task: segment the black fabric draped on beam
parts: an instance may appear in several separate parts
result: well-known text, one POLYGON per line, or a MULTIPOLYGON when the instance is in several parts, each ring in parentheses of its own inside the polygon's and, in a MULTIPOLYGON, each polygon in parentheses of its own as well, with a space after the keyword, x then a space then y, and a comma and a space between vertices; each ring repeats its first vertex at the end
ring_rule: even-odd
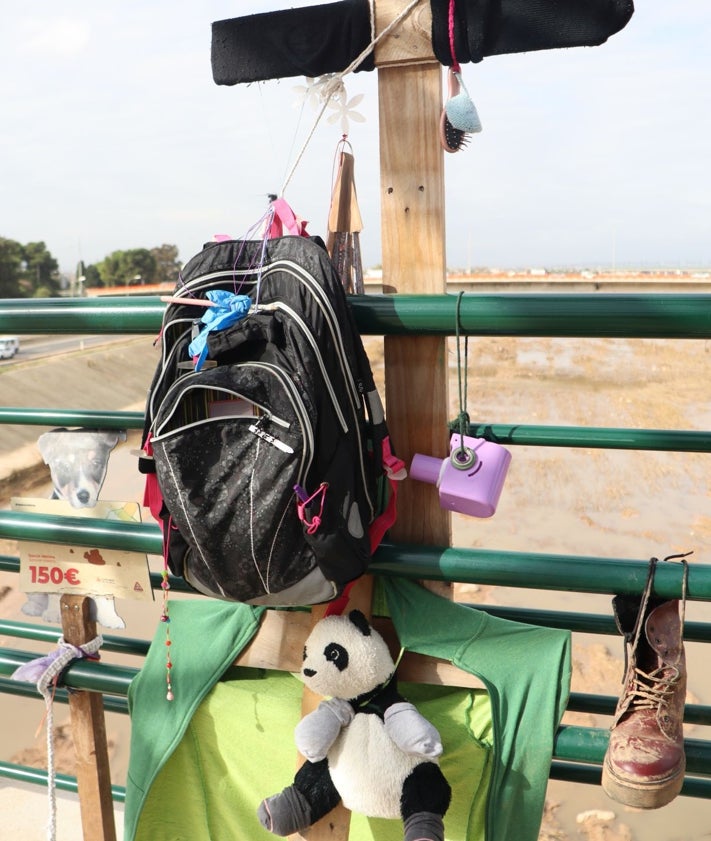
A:
MULTIPOLYGON (((371 39, 369 0, 340 0, 333 3, 271 12, 214 22, 212 26, 212 70, 215 84, 226 85, 297 76, 314 77, 343 70, 365 49, 371 39)), ((456 0, 454 41, 457 60, 461 63, 478 62, 487 56, 550 49, 600 45, 626 25, 634 11, 632 0, 456 0)), ((432 39, 435 56, 444 65, 452 65, 448 28, 449 0, 430 0, 433 18, 432 39)), ((362 71, 375 69, 372 52, 355 70, 362 71)))
MULTIPOLYGON (((341 0, 333 3, 265 13, 215 22, 212 26, 212 69, 214 81, 218 84, 225 85, 298 76, 314 77, 343 70, 362 52, 371 40, 369 0, 341 0)), ((374 70, 374 58, 372 52, 355 71, 374 70)))
MULTIPOLYGON (((489 56, 561 48, 599 46, 626 25, 634 11, 633 0, 457 0, 455 10, 454 44, 456 57, 459 63, 480 62, 484 57, 489 56)), ((432 38, 435 55, 441 63, 448 66, 452 64, 448 26, 449 0, 430 0, 433 14, 432 38)))

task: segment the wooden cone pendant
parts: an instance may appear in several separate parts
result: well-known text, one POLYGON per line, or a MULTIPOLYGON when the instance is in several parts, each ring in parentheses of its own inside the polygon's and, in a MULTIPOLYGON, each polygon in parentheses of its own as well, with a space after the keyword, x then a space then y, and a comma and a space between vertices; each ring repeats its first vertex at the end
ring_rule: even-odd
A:
POLYGON ((341 141, 341 148, 338 165, 338 169, 332 193, 328 222, 327 248, 346 292, 350 294, 362 294, 364 290, 359 238, 362 222, 357 200, 354 178, 354 155, 344 149, 346 140, 341 141))

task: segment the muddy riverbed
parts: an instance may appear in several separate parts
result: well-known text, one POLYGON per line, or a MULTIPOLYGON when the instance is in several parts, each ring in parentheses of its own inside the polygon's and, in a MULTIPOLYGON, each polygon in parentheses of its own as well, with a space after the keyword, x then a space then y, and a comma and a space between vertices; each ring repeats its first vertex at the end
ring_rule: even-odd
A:
MULTIPOLYGON (((636 559, 692 551, 691 564, 711 562, 711 494, 709 490, 710 454, 585 449, 514 447, 512 463, 496 515, 488 521, 454 515, 452 540, 456 546, 636 559)), ((708 385, 711 346, 703 341, 536 339, 470 339, 468 412, 474 422, 702 430, 711 429, 711 392, 708 385)), ((547 811, 541 837, 549 841, 708 841, 711 837, 711 802, 686 797, 650 814, 631 810, 609 800, 597 786, 553 782, 549 784, 547 811)), ((620 638, 575 634, 573 690, 617 696, 623 666, 620 638)), ((457 598, 469 601, 610 614, 610 597, 492 587, 458 586, 457 598)), ((22 702, 0 695, 0 709, 13 728, 3 728, 1 758, 29 763, 42 753, 43 735, 33 738, 44 711, 41 702, 22 702)), ((134 435, 114 453, 102 495, 105 499, 141 499, 141 483, 129 451, 137 445, 134 435)), ((711 704, 711 677, 702 645, 687 644, 689 701, 711 704)), ((124 601, 118 607, 127 622, 127 636, 151 637, 160 612, 159 603, 146 604, 124 601)), ((114 713, 106 721, 111 740, 113 782, 124 784, 128 757, 128 722, 114 713)), ((0 574, 0 615, 21 621, 24 596, 15 590, 16 576, 0 574)), ((72 773, 70 744, 58 740, 58 770, 72 773)), ((710 612, 706 603, 687 604, 688 619, 708 621, 710 612)), ((41 470, 37 486, 14 489, 17 494, 44 496, 49 489, 41 470)), ((610 726, 606 718, 568 714, 566 722, 610 726)), ((377 340, 367 341, 375 369, 381 357, 377 340)), ((710 738, 708 727, 688 731, 691 737, 710 738)), ((457 413, 455 378, 450 393, 452 417, 457 413)), ((0 552, 14 554, 17 548, 5 541, 0 552)), ((67 721, 65 708, 55 714, 60 726, 67 721)), ((32 643, 21 643, 26 650, 43 650, 32 643)), ((452 343, 450 357, 453 367, 457 359, 452 343)), ((142 385, 134 399, 142 400, 142 385)))

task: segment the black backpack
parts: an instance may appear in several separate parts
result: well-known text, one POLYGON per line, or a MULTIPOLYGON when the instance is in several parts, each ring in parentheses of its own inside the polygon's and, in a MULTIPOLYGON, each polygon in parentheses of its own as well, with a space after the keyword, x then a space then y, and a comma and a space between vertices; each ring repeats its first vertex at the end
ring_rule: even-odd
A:
POLYGON ((372 553, 394 518, 395 485, 382 477, 402 478, 405 466, 392 455, 382 407, 367 357, 342 286, 321 240, 289 236, 265 241, 228 240, 209 244, 187 263, 165 313, 161 332, 162 356, 149 391, 141 471, 149 473, 145 501, 161 522, 169 569, 203 594, 255 604, 292 605, 331 601, 366 570, 372 553), (197 355, 205 359, 198 371, 194 362, 197 355))

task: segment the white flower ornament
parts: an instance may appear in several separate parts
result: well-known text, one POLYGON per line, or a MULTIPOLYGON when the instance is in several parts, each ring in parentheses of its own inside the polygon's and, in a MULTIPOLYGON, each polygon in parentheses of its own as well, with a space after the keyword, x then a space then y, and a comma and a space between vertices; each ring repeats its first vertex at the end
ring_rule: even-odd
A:
POLYGON ((363 98, 363 94, 359 94, 346 101, 345 88, 342 97, 332 97, 328 104, 330 108, 335 109, 336 113, 332 114, 328 117, 328 123, 333 124, 340 120, 340 124, 343 134, 349 134, 349 120, 361 123, 367 121, 364 116, 355 110, 363 98))
POLYGON ((303 105, 308 105, 314 110, 318 109, 321 99, 321 89, 320 84, 321 80, 317 78, 305 77, 305 85, 294 86, 293 91, 300 97, 294 102, 295 107, 300 107, 303 105))

